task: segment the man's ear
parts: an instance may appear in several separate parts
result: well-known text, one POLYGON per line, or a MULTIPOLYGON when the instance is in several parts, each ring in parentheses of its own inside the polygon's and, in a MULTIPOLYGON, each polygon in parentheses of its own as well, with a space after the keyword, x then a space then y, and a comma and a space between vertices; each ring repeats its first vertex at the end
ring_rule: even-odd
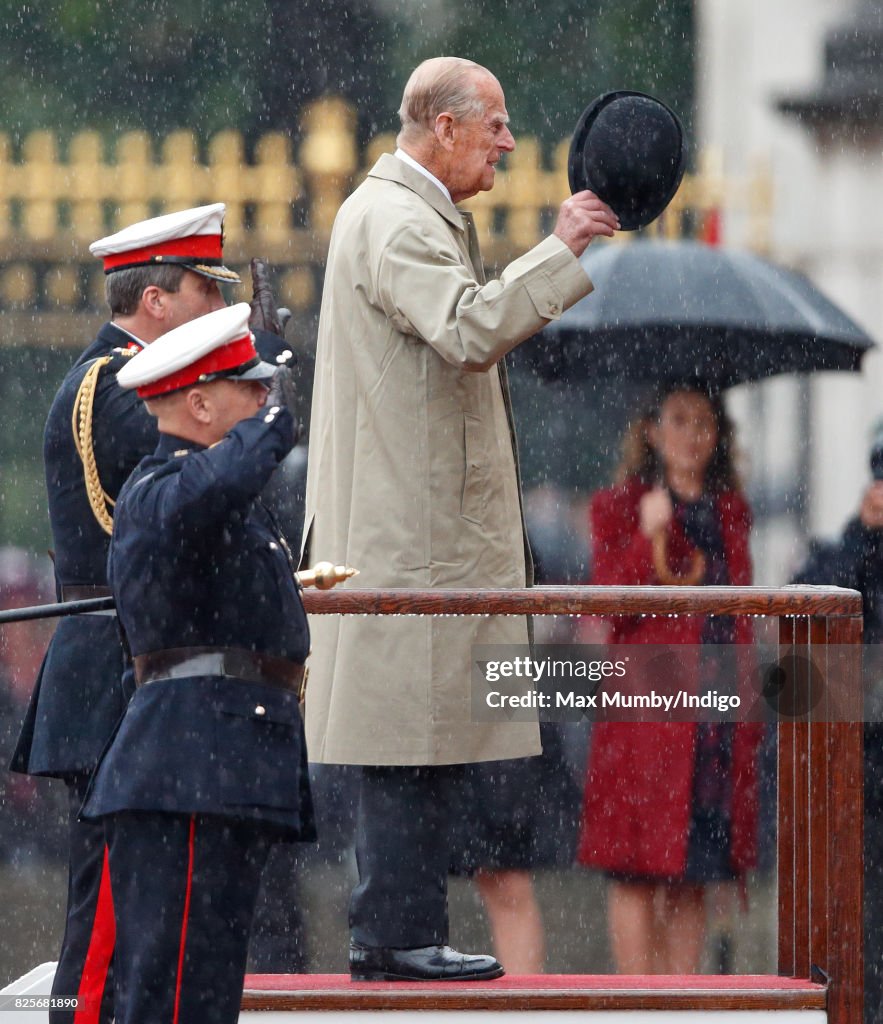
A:
POLYGON ((456 131, 456 123, 453 115, 447 112, 443 112, 437 115, 434 126, 434 133, 439 144, 449 151, 453 148, 456 131))
POLYGON ((143 290, 141 298, 141 306, 147 314, 157 320, 161 320, 165 319, 166 309, 166 297, 167 293, 162 289, 155 285, 149 285, 143 290))
POLYGON ((209 394, 198 387, 190 389, 187 393, 187 406, 190 413, 198 423, 209 424, 213 421, 214 415, 214 408, 209 394))

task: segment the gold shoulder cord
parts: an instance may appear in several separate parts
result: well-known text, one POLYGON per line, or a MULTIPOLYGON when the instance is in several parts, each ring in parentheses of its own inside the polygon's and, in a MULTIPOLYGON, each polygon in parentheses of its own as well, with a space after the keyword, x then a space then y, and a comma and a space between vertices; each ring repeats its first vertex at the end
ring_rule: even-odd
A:
POLYGON ((92 442, 92 426, 94 397, 100 372, 111 360, 112 356, 105 356, 95 361, 86 373, 80 385, 74 402, 72 416, 72 430, 75 447, 83 465, 87 496, 94 515, 98 523, 107 534, 112 534, 113 520, 111 510, 116 503, 104 490, 100 480, 92 442))

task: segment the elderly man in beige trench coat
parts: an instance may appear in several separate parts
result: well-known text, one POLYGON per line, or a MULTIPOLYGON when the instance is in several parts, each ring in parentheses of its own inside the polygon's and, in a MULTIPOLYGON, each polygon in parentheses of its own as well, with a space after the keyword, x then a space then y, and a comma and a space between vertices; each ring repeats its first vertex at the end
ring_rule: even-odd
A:
MULTIPOLYGON (((426 61, 414 71, 404 91, 398 152, 383 156, 340 209, 332 232, 320 318, 309 451, 304 551, 360 569, 350 587, 522 587, 531 581, 504 356, 592 289, 577 258, 595 235, 612 235, 619 222, 609 207, 588 191, 563 202, 553 235, 507 267, 497 280, 486 281, 471 219, 454 205, 494 185, 495 164, 514 144, 500 84, 490 72, 473 62, 447 57, 426 61)), ((470 709, 471 650, 474 644, 526 644, 526 620, 508 617, 316 617, 312 619, 313 649, 306 712, 309 757, 316 762, 363 765, 357 845, 360 880, 350 904, 350 975, 356 980, 470 980, 504 973, 490 956, 465 956, 447 946, 446 880, 448 863, 446 804, 460 764, 538 754, 540 749, 537 724, 473 721, 470 709)))

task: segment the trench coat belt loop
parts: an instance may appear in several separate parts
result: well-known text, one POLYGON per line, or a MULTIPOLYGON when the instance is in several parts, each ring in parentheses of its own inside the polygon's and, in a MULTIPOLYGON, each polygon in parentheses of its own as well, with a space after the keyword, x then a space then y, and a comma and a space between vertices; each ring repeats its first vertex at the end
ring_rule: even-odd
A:
POLYGON ((62 602, 66 603, 96 598, 111 597, 112 593, 111 589, 105 585, 61 585, 61 596, 62 602))
POLYGON ((305 666, 287 659, 241 648, 206 646, 195 646, 162 650, 134 656, 135 684, 139 686, 163 680, 199 676, 217 676, 278 687, 299 695, 304 681, 305 666))

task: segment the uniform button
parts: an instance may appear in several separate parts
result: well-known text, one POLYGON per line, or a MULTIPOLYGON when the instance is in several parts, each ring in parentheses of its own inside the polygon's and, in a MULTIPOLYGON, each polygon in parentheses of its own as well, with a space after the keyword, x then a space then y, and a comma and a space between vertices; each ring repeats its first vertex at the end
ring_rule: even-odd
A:
POLYGON ((550 304, 549 308, 550 314, 556 315, 560 312, 560 308, 558 304, 550 304))
POLYGON ((280 411, 281 406, 280 408, 278 405, 270 408, 269 412, 273 414, 278 414, 280 411))
POLYGON ((275 418, 275 414, 269 413, 271 414, 267 414, 264 418, 264 423, 269 423, 273 422, 275 418))
POLYGON ((262 705, 257 705, 254 710, 255 715, 262 716, 266 714, 266 708, 262 705))
POLYGON ((278 546, 275 542, 271 541, 270 543, 269 541, 269 546, 270 550, 274 550, 272 551, 278 550, 278 546))

